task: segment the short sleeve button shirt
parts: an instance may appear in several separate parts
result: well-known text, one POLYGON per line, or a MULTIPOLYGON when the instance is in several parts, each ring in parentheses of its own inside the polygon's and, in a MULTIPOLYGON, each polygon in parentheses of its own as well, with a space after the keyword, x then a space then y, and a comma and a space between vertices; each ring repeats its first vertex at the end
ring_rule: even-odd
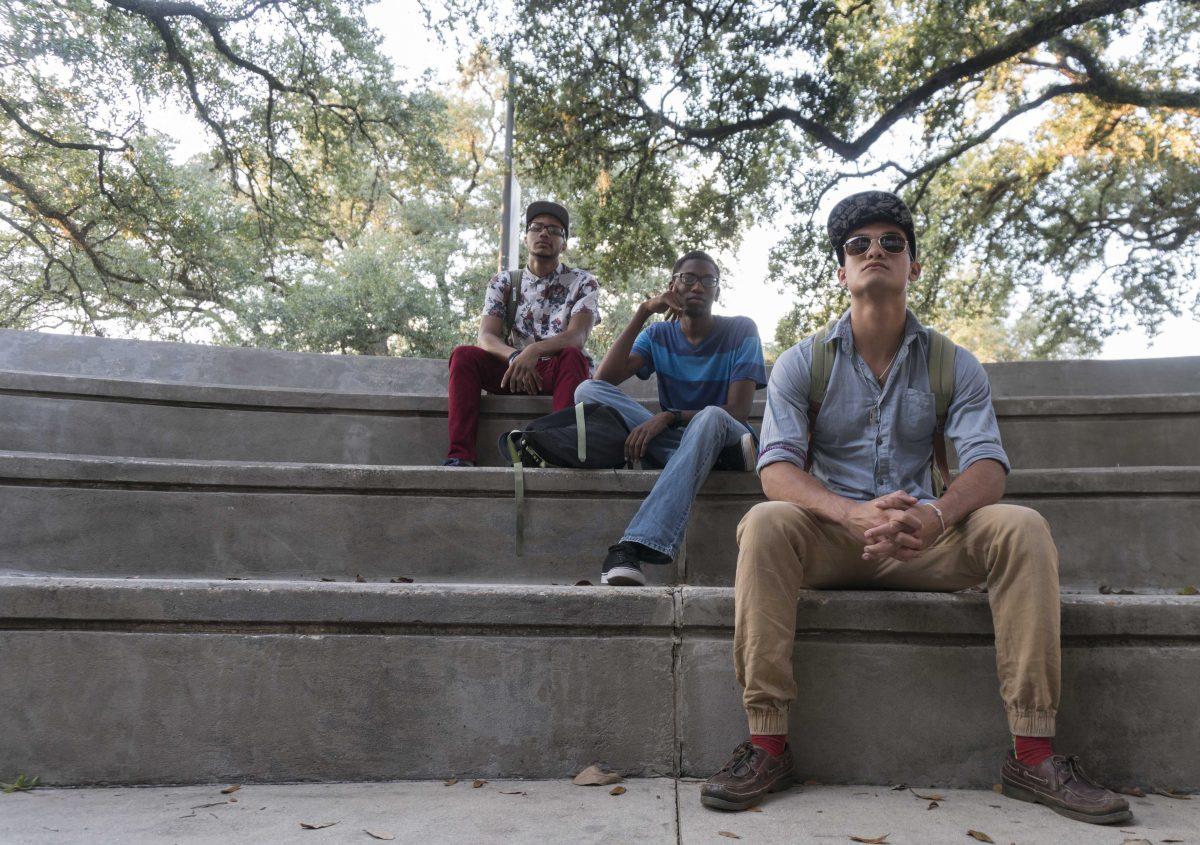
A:
MULTIPOLYGON (((554 271, 545 277, 538 278, 526 267, 522 269, 514 324, 509 342, 516 350, 566 331, 572 317, 577 313, 586 312, 591 314, 593 327, 602 321, 598 305, 599 284, 595 276, 585 270, 565 267, 561 262, 554 271)), ((505 271, 493 275, 486 290, 483 313, 504 320, 506 316, 506 294, 510 285, 509 273, 505 271)))

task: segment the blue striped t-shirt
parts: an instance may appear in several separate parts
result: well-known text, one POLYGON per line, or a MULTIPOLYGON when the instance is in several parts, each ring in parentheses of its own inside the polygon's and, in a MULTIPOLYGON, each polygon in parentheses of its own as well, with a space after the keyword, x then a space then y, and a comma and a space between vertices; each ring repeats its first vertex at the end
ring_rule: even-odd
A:
POLYGON ((646 362, 635 374, 644 381, 657 372, 659 400, 662 408, 674 410, 699 410, 709 405, 725 405, 730 381, 753 379, 757 390, 765 387, 766 376, 762 349, 756 325, 750 318, 716 316, 713 330, 695 347, 685 338, 679 321, 664 321, 651 324, 638 335, 631 350, 646 362))

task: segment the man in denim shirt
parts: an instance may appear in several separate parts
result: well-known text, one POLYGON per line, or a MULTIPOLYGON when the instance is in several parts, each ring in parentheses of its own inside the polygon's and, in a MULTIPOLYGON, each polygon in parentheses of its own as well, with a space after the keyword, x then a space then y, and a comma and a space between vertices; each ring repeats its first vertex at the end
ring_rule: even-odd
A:
POLYGON ((789 708, 797 693, 791 662, 798 593, 801 588, 861 588, 955 591, 986 581, 994 625, 1000 690, 1014 742, 1001 770, 1004 794, 1044 804, 1069 817, 1093 823, 1121 823, 1132 818, 1126 801, 1087 779, 1075 759, 1055 755, 1051 746, 1060 691, 1058 556, 1046 521, 1032 509, 999 503, 1010 466, 1001 444, 985 372, 973 354, 955 349, 954 384, 945 429, 959 456, 960 474, 939 499, 933 495, 930 470, 936 415, 929 375, 929 335, 906 306, 907 286, 921 274, 911 213, 896 195, 872 190, 843 199, 831 213, 827 230, 839 262, 838 281, 848 289, 852 303, 825 339, 835 362, 810 442, 809 412, 811 337, 784 352, 771 373, 757 468, 768 502, 753 507, 738 527, 734 655, 751 737, 702 788, 702 803, 722 809, 747 809, 793 781, 793 760, 787 741, 789 708))

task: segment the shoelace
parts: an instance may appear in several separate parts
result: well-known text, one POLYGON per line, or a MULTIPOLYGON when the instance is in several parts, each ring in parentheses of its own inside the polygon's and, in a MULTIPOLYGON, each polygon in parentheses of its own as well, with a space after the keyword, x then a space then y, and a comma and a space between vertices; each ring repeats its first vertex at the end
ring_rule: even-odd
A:
POLYGON ((1072 755, 1064 758, 1064 762, 1071 777, 1083 783, 1099 789, 1105 788, 1087 775, 1082 766, 1079 757, 1075 755, 1072 755))
POLYGON ((750 742, 744 742, 736 748, 731 759, 720 771, 725 772, 735 773, 739 767, 748 768, 748 764, 754 753, 754 745, 750 742))

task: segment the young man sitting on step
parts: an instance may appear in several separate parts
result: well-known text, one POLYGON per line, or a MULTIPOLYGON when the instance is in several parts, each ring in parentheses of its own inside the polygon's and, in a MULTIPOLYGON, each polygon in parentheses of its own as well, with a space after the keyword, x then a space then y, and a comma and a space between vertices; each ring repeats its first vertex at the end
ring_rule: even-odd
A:
POLYGON ((615 409, 632 429, 624 447, 629 462, 647 459, 664 469, 619 542, 610 547, 602 568, 601 583, 617 586, 645 585, 642 564, 668 564, 678 553, 695 496, 715 463, 749 471, 755 460, 754 434, 747 423, 755 390, 765 386, 765 368, 757 328, 750 318, 713 316, 712 308, 719 295, 719 270, 709 254, 695 250, 682 256, 675 264, 667 291, 642 303, 597 370, 595 380, 584 382, 576 391, 575 400, 602 403, 615 409), (634 374, 644 380, 656 372, 661 411, 654 415, 617 387, 634 374), (652 314, 666 314, 669 318, 642 328, 652 314))
POLYGON ((1126 801, 1088 779, 1075 757, 1056 756, 1052 748, 1060 690, 1058 555, 1046 521, 1032 509, 999 503, 1010 465, 1001 444, 986 374, 974 356, 926 330, 906 307, 907 286, 920 276, 912 217, 903 202, 893 194, 869 190, 843 199, 830 214, 827 229, 840 266, 836 277, 849 291, 851 308, 828 329, 800 342, 781 356, 770 377, 758 469, 767 501, 752 508, 738 526, 739 555, 735 583, 734 662, 752 737, 702 786, 701 803, 718 809, 745 810, 793 781, 793 757, 788 745, 789 709, 797 694, 792 662, 799 590, 855 588, 954 591, 985 582, 993 620, 1000 691, 1014 743, 1002 764, 1001 781, 1005 795, 1044 804, 1067 817, 1093 823, 1120 823, 1132 818, 1126 801), (939 497, 931 481, 931 456, 942 425, 957 449, 961 473, 939 497), (944 420, 939 420, 938 395, 948 395, 944 420), (930 375, 952 372, 952 389, 930 375), (953 354, 949 366, 939 365, 938 349, 953 354))
POLYGON ((493 394, 552 395, 555 412, 572 405, 575 388, 589 377, 591 363, 583 351, 590 330, 601 321, 598 305, 599 286, 595 276, 583 270, 567 267, 559 261, 568 239, 569 217, 567 210, 556 203, 541 201, 530 204, 525 213, 528 265, 517 274, 502 271, 493 276, 487 287, 477 346, 456 346, 450 357, 448 421, 450 447, 444 466, 475 467, 481 388, 493 394))

